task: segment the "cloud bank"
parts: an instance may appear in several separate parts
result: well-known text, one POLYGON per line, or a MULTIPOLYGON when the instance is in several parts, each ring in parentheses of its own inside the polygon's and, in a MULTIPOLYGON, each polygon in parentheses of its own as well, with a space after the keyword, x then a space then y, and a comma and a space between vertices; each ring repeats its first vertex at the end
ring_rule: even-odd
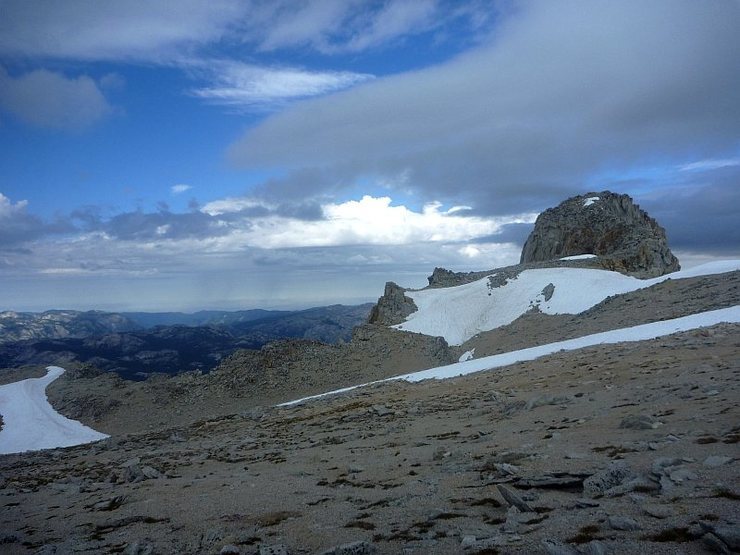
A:
POLYGON ((60 73, 39 69, 14 77, 10 75, 0 65, 0 109, 33 126, 61 129, 78 129, 90 126, 113 112, 113 108, 109 104, 98 85, 93 79, 86 75, 70 78, 60 73))
POLYGON ((231 161, 243 168, 292 168, 293 172, 269 184, 267 192, 278 198, 299 188, 310 195, 336 191, 336 175, 348 186, 364 175, 390 179, 402 173, 407 177, 404 186, 428 200, 463 202, 489 214, 501 214, 532 207, 543 208, 577 190, 584 190, 591 176, 616 167, 635 167, 655 160, 712 157, 736 148, 740 129, 740 78, 734 53, 740 51, 740 4, 731 1, 701 2, 674 0, 595 2, 524 2, 503 21, 490 42, 440 66, 378 79, 332 95, 299 103, 247 131, 230 150, 231 161), (306 180, 307 170, 314 171, 316 179, 306 180))

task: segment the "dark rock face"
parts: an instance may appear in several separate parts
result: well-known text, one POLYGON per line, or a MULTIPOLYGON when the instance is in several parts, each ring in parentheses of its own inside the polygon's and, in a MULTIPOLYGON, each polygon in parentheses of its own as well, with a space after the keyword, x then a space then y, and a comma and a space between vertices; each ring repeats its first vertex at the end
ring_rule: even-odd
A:
POLYGON ((680 269, 679 261, 668 248, 665 230, 627 195, 605 191, 598 193, 590 193, 573 197, 539 215, 532 232, 525 243, 521 257, 521 263, 527 263, 558 259, 563 257, 584 254, 597 254, 604 268, 643 278, 657 277, 680 269))
POLYGON ((491 271, 467 272, 456 272, 440 267, 436 267, 431 276, 427 277, 430 288, 449 287, 465 284, 490 275, 491 271))
POLYGON ((387 282, 385 286, 384 295, 378 299, 378 303, 372 308, 369 319, 369 323, 387 326, 394 325, 403 322, 406 317, 418 309, 411 298, 405 296, 405 289, 392 282, 387 282))

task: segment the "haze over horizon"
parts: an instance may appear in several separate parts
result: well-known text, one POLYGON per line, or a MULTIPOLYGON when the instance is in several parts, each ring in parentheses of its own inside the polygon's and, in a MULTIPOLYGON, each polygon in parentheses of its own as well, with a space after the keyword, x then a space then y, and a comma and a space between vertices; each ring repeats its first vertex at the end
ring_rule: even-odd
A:
POLYGON ((36 0, 0 0, 0 291, 0 310, 88 309, 115 310, 180 310, 302 307, 376 300, 387 280, 418 288, 436 265, 460 271, 485 269, 518 262, 521 246, 539 212, 575 194, 605 190, 628 194, 667 230, 669 244, 685 267, 716 258, 740 258, 740 33, 740 2, 734 0, 576 1, 478 0, 300 1, 181 1, 175 13, 163 2, 98 3, 78 0, 53 5, 36 0))

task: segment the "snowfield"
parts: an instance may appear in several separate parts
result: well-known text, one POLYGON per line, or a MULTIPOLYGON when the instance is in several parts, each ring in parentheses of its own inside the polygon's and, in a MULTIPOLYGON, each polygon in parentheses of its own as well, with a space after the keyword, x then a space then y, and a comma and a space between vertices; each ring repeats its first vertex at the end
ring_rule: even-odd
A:
POLYGON ((554 268, 525 270, 501 287, 490 288, 488 278, 455 287, 407 291, 406 295, 411 298, 419 309, 408 317, 406 321, 393 327, 405 331, 443 337, 451 345, 460 345, 479 333, 509 324, 536 306, 545 314, 577 314, 585 311, 612 295, 622 294, 648 287, 669 279, 678 279, 729 272, 740 269, 740 259, 710 263, 651 279, 643 280, 607 270, 568 268, 554 268), (543 291, 550 283, 555 287, 550 299, 546 300, 543 291))
POLYGON ((49 366, 45 377, 33 378, 0 386, 0 410, 4 423, 3 428, 0 432, 0 454, 18 453, 36 450, 78 445, 93 442, 110 437, 83 425, 79 422, 67 418, 55 411, 48 401, 45 392, 46 387, 65 372, 61 367, 49 366))
POLYGON ((649 340, 667 335, 722 323, 740 323, 740 305, 706 312, 683 317, 608 331, 572 339, 452 364, 349 387, 284 403, 276 406, 288 406, 331 395, 347 392, 357 388, 395 380, 404 380, 410 382, 417 382, 429 379, 446 379, 507 366, 519 362, 532 360, 561 351, 569 351, 597 345, 649 340))

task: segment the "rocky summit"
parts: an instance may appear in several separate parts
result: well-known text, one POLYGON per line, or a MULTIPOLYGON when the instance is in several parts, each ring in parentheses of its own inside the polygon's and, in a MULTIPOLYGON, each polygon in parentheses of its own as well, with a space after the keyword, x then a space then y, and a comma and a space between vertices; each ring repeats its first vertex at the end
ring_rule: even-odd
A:
POLYGON ((521 263, 546 261, 574 255, 589 254, 599 255, 602 267, 641 278, 655 277, 679 270, 679 262, 668 247, 665 230, 627 195, 604 191, 599 193, 589 193, 572 197, 540 214, 522 250, 521 263))

